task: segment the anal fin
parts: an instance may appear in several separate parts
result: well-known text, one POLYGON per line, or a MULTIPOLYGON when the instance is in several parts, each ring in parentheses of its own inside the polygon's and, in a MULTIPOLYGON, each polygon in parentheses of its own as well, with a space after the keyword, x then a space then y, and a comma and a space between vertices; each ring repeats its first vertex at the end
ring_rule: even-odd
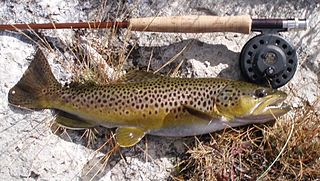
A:
POLYGON ((82 119, 75 115, 62 111, 55 111, 57 112, 55 121, 60 125, 61 125, 70 129, 81 129, 92 128, 97 126, 97 124, 91 123, 83 119, 82 119))
POLYGON ((116 133, 116 140, 120 147, 129 147, 133 146, 139 142, 144 136, 145 134, 145 130, 141 128, 131 127, 120 127, 122 128, 117 128, 116 133))

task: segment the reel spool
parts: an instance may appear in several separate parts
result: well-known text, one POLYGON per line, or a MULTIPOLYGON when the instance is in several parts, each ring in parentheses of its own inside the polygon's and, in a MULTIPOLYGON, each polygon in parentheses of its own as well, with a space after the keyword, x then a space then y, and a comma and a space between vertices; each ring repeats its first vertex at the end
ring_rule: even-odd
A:
POLYGON ((247 42, 243 48, 240 55, 240 66, 242 74, 250 81, 254 83, 260 84, 271 85, 271 87, 275 89, 280 87, 284 85, 291 80, 296 71, 298 62, 295 48, 287 41, 278 34, 261 34, 254 37, 247 42))

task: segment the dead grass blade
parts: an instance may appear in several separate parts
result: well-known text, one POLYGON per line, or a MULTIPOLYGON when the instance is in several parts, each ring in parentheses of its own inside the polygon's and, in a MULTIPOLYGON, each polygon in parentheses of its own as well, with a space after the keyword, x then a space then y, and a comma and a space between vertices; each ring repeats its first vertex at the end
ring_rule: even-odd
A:
POLYGON ((195 139, 194 145, 188 145, 189 150, 182 160, 178 165, 179 168, 177 172, 173 173, 173 178, 182 178, 190 180, 254 180, 258 179, 265 180, 313 180, 320 177, 320 113, 316 110, 319 105, 319 100, 312 104, 304 103, 304 106, 293 110, 292 116, 286 116, 276 122, 272 127, 265 125, 244 127, 237 129, 228 129, 222 132, 217 133, 213 133, 211 137, 205 136, 199 137, 195 139))

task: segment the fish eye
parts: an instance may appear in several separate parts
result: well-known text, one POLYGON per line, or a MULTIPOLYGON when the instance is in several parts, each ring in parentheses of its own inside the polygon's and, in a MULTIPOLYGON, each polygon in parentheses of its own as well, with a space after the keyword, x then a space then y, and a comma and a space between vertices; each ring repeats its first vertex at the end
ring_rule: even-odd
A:
POLYGON ((255 90, 255 94, 254 92, 255 97, 260 98, 264 97, 268 94, 267 93, 265 89, 259 89, 255 90))

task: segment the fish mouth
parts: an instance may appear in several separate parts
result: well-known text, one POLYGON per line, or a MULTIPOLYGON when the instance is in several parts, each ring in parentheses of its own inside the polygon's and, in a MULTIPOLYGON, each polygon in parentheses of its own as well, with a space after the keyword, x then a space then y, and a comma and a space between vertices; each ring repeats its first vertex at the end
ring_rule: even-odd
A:
POLYGON ((279 92, 272 94, 260 99, 260 100, 255 107, 251 110, 249 114, 245 116, 236 118, 237 122, 241 124, 250 122, 251 123, 264 123, 268 121, 275 120, 276 118, 281 116, 285 114, 291 110, 291 107, 285 103, 284 102, 287 96, 287 94, 283 92, 279 92))
POLYGON ((252 110, 251 115, 252 115, 263 118, 271 118, 275 119, 275 118, 283 115, 292 109, 291 108, 291 107, 285 103, 284 102, 287 96, 287 94, 283 92, 277 92, 277 93, 269 95, 261 99, 260 103, 258 103, 256 107, 252 110))

